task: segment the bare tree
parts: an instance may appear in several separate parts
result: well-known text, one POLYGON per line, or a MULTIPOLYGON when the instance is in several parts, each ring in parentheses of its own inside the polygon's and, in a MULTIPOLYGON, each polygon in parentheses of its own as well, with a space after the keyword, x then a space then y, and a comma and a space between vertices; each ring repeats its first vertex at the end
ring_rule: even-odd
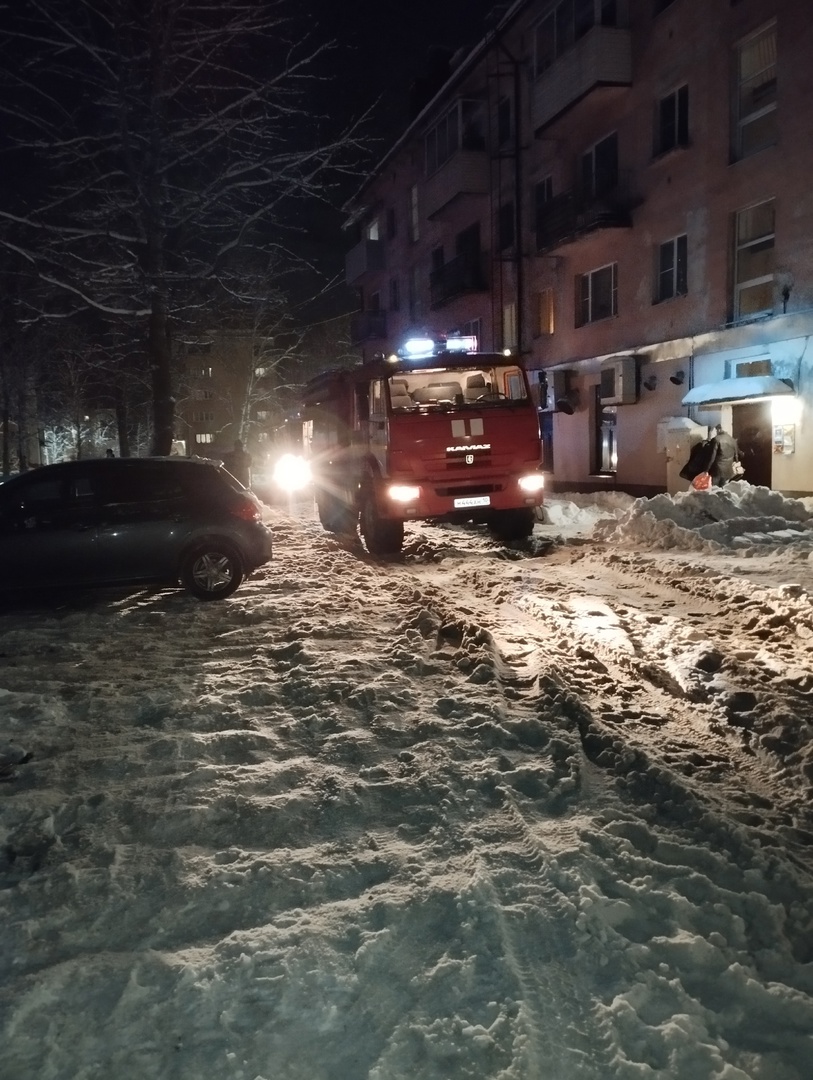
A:
POLYGON ((7 226, 0 241, 20 256, 49 291, 47 304, 31 301, 29 317, 66 317, 88 308, 109 320, 144 323, 151 384, 154 453, 169 454, 173 439, 174 401, 171 336, 180 325, 201 323, 201 315, 218 296, 245 294, 237 252, 258 252, 283 264, 292 258, 289 225, 301 200, 330 200, 331 186, 353 169, 361 149, 358 123, 339 130, 313 111, 320 59, 331 46, 313 42, 290 0, 243 0, 217 5, 198 0, 17 0, 0 30, 0 57, 10 155, 26 186, 7 195, 0 216, 7 226))

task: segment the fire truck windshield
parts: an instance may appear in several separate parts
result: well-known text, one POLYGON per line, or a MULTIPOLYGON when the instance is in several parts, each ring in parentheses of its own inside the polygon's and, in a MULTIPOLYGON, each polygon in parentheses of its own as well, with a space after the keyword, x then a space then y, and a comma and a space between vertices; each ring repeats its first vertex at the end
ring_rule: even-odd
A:
POLYGON ((515 364, 494 365, 472 363, 471 367, 426 368, 395 372, 388 380, 391 408, 396 412, 448 411, 451 406, 467 409, 485 407, 492 408, 510 407, 520 402, 526 403, 529 395, 524 371, 515 364))

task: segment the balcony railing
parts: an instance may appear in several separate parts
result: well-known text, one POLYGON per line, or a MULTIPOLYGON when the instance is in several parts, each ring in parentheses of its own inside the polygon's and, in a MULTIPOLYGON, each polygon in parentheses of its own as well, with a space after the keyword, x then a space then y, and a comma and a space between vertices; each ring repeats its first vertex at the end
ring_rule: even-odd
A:
POLYGON ((543 252, 576 240, 585 234, 601 229, 628 228, 632 226, 632 211, 642 200, 632 192, 629 178, 625 176, 617 184, 600 194, 592 190, 576 187, 553 198, 540 207, 536 227, 536 247, 538 252, 543 252))
POLYGON ((385 340, 387 335, 387 313, 383 311, 368 311, 358 313, 351 318, 350 328, 351 344, 356 345, 371 341, 385 340))
POLYGON ((482 253, 458 256, 430 273, 430 307, 438 308, 462 295, 488 291, 489 287, 486 256, 482 253))
POLYGON ((473 149, 462 149, 457 152, 431 176, 426 180, 424 194, 424 204, 426 215, 431 219, 457 197, 463 195, 486 195, 490 188, 490 173, 488 156, 485 150, 473 149))
POLYGON ((352 284, 368 272, 375 272, 384 269, 385 261, 384 241, 364 239, 347 253, 345 261, 345 277, 347 284, 352 284))
POLYGON ((532 125, 536 131, 577 102, 595 87, 610 85, 630 85, 632 81, 632 60, 631 31, 625 28, 602 26, 595 26, 558 59, 539 77, 534 85, 531 106, 532 125))

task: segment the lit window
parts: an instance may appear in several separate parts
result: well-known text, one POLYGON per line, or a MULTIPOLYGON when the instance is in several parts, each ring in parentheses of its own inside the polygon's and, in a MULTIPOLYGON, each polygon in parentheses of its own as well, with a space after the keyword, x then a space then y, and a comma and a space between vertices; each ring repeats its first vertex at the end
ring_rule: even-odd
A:
POLYGON ((736 214, 735 245, 735 269, 734 320, 767 314, 773 312, 774 233, 774 201, 770 200, 741 211, 736 214))
POLYGON ((380 239, 379 220, 376 218, 366 226, 366 239, 373 241, 377 241, 380 239))
POLYGON ((537 292, 535 336, 545 336, 553 334, 555 326, 554 315, 554 291, 551 287, 537 292))
POLYGON ((576 279, 576 327, 606 318, 617 314, 617 264, 614 263, 583 275, 578 275, 576 279))
POLYGON ((776 26, 772 25, 737 46, 737 81, 734 108, 736 123, 734 154, 735 158, 742 158, 776 142, 777 65, 776 26))
POLYGON ((197 433, 195 436, 196 443, 200 445, 205 444, 212 444, 214 441, 214 435, 211 433, 197 433))
POLYGON ((261 378, 266 375, 268 369, 264 366, 258 366, 254 368, 254 373, 257 378, 261 378))
POLYGON ((687 294, 687 236, 683 234, 660 245, 657 254, 655 303, 687 294))

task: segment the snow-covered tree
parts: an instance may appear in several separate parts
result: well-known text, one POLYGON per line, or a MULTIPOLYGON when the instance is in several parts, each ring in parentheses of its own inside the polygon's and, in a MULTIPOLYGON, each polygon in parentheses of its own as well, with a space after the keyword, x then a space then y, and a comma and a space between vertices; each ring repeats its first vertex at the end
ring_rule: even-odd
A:
POLYGON ((29 317, 67 315, 89 309, 110 323, 143 324, 150 375, 153 418, 153 453, 169 453, 173 439, 174 396, 172 335, 180 328, 203 325, 220 296, 245 296, 244 260, 264 259, 266 265, 290 265, 291 221, 302 221, 301 201, 331 199, 331 186, 353 167, 360 147, 357 125, 344 129, 314 112, 321 56, 332 46, 313 41, 303 13, 289 0, 241 0, 219 5, 191 0, 18 0, 0 28, 0 78, 5 89, 6 158, 18 182, 4 185, 0 218, 6 225, 0 240, 23 259, 45 290, 30 301, 29 317))

